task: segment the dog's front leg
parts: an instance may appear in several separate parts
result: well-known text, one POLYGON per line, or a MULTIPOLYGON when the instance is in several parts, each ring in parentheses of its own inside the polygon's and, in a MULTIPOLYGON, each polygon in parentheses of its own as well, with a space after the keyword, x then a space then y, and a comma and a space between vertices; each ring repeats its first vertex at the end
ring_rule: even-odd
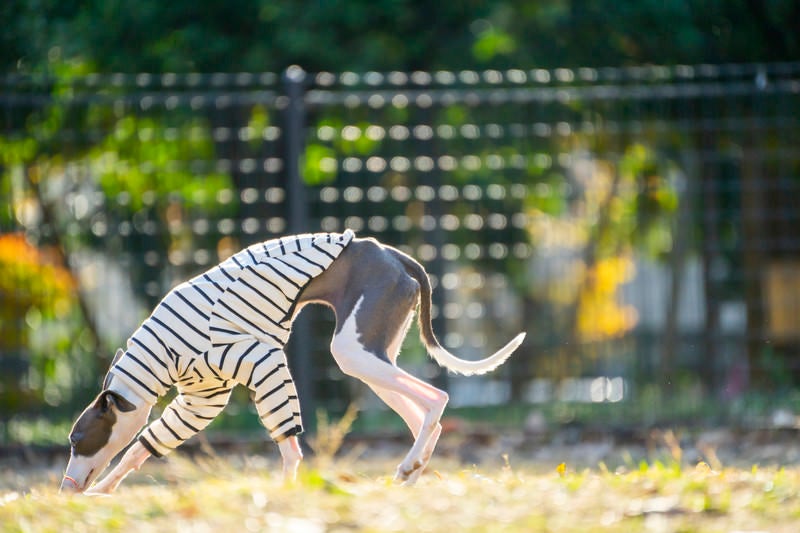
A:
POLYGON ((283 479, 285 483, 294 483, 296 480, 298 467, 303 457, 298 439, 294 434, 282 440, 278 444, 282 459, 282 467, 283 479))
POLYGON ((123 456, 118 465, 106 476, 99 482, 87 490, 85 494, 109 494, 113 493, 122 481, 131 471, 138 470, 145 461, 150 457, 151 453, 137 440, 127 451, 123 456))

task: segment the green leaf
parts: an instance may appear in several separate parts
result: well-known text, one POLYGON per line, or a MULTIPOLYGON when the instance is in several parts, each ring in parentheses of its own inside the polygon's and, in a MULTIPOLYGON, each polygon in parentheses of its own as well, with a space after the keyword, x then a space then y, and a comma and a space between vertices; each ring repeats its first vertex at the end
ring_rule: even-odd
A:
POLYGON ((303 164, 303 179, 309 185, 320 185, 332 182, 337 175, 338 165, 336 157, 336 152, 331 148, 327 146, 319 144, 311 144, 306 147, 303 164))

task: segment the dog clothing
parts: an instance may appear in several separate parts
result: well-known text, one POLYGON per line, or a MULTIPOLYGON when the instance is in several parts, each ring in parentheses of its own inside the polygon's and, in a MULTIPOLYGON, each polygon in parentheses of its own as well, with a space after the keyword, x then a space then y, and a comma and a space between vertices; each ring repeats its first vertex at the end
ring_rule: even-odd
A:
POLYGON ((153 404, 175 384, 179 393, 160 416, 142 431, 138 440, 154 455, 162 457, 208 425, 227 404, 233 387, 240 383, 249 389, 261 421, 276 442, 302 432, 302 422, 296 389, 288 368, 283 349, 289 337, 298 299, 304 287, 313 279, 324 272, 355 236, 349 229, 343 233, 306 234, 275 239, 250 246, 213 268, 178 286, 168 293, 127 342, 127 350, 109 372, 123 380, 147 402, 153 404))

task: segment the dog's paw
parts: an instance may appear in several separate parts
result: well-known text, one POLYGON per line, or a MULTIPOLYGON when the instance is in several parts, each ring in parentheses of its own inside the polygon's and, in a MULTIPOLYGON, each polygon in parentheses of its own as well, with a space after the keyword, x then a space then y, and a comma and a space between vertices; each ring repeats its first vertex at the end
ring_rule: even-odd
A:
POLYGON ((116 489, 118 484, 111 481, 107 478, 105 478, 98 482, 87 489, 84 494, 92 496, 111 496, 116 489))
POLYGON ((422 460, 416 460, 410 465, 406 465, 405 463, 401 463, 398 467, 394 479, 394 481, 403 485, 411 485, 415 483, 422 471, 424 464, 422 460))
POLYGON ((109 492, 102 492, 96 491, 92 489, 90 489, 84 492, 83 491, 83 495, 93 497, 102 497, 109 498, 113 495, 109 492))

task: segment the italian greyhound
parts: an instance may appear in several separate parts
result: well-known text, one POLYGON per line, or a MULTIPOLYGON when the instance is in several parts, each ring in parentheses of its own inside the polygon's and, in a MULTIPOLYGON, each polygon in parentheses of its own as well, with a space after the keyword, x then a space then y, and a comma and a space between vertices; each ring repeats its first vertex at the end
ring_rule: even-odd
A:
POLYGON ((316 234, 277 239, 251 246, 207 272, 173 289, 128 342, 128 351, 118 351, 97 398, 80 415, 70 432, 71 455, 61 485, 61 491, 110 495, 130 472, 138 469, 152 455, 162 455, 202 428, 224 407, 233 385, 245 384, 258 396, 257 385, 278 379, 264 398, 280 388, 280 404, 256 405, 262 420, 280 449, 284 479, 294 481, 302 455, 297 436, 302 429, 294 389, 280 350, 287 339, 293 318, 307 304, 324 304, 333 309, 337 325, 329 349, 343 373, 360 379, 403 419, 413 435, 414 443, 396 470, 395 481, 413 485, 428 464, 441 432, 440 418, 448 401, 448 394, 402 370, 395 362, 418 306, 419 334, 430 356, 442 367, 463 375, 482 374, 497 369, 522 343, 526 334, 521 333, 494 354, 478 361, 461 360, 442 347, 433 331, 431 321, 431 283, 423 267, 407 254, 370 238, 356 238, 349 229, 343 234, 316 234), (180 394, 160 418, 145 429, 154 400, 175 384, 180 394), (189 333, 179 337, 187 346, 195 339, 210 339, 207 350, 196 345, 194 353, 171 337, 179 326, 189 333), (141 431, 139 437, 105 478, 92 485, 113 459, 141 431), (266 299, 286 316, 276 320, 260 307, 268 306, 266 299), (140 340, 149 334, 174 340, 158 340, 153 350, 140 340), (274 304, 269 288, 282 290, 281 296, 292 305, 274 304), (169 310, 176 325, 171 330, 161 314, 169 310), (134 376, 138 364, 147 371, 134 376), (294 284, 287 272, 304 282, 294 284), (234 295, 241 311, 234 313, 234 295), (191 303, 191 294, 204 296, 191 303), (196 317, 208 317, 209 324, 196 317))

